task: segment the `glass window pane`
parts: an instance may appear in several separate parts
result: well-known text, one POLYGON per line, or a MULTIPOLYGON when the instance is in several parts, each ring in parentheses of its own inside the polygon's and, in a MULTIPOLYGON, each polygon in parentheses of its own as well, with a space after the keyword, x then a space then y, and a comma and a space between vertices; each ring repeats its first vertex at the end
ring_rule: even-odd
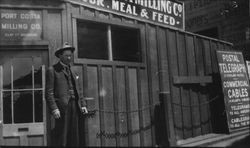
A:
POLYGON ((35 57, 33 58, 34 70, 34 81, 35 85, 34 88, 42 88, 42 61, 41 57, 35 57))
POLYGON ((43 120, 43 106, 42 95, 42 91, 35 91, 35 122, 42 122, 43 120))
POLYGON ((121 27, 113 26, 111 27, 112 37, 112 43, 113 55, 113 59, 119 61, 120 61, 139 62, 141 62, 141 53, 139 49, 139 30, 135 29, 121 27))
POLYGON ((32 59, 31 57, 29 58, 14 58, 12 62, 13 68, 13 77, 14 89, 23 89, 32 88, 32 59))
POLYGON ((4 124, 12 123, 12 116, 11 101, 11 92, 3 92, 3 120, 4 124))
POLYGON ((7 53, 6 52, 5 50, 5 53, 2 51, 0 51, 0 65, 4 66, 3 67, 3 88, 6 89, 11 89, 11 68, 10 70, 11 66, 10 66, 11 64, 11 59, 6 54, 9 54, 7 53))
POLYGON ((3 69, 3 88, 6 89, 11 89, 11 63, 7 62, 5 64, 4 62, 3 69))
POLYGON ((32 95, 32 91, 25 91, 21 92, 15 91, 13 95, 14 95, 14 99, 13 97, 14 103, 14 123, 28 123, 33 121, 33 112, 32 95))
POLYGON ((108 53, 107 40, 108 42, 107 35, 107 25, 94 23, 90 22, 77 22, 77 26, 78 44, 78 56, 79 58, 98 59, 108 59, 108 53))

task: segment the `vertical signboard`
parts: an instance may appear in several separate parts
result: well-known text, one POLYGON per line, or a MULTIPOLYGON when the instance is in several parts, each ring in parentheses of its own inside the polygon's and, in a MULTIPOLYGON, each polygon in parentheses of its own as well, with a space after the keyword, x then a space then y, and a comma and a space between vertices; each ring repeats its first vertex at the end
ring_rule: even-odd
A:
POLYGON ((248 73, 249 79, 250 77, 250 61, 246 61, 246 64, 248 73))
POLYGON ((29 10, 9 9, 0 9, 0 37, 1 35, 0 41, 22 41, 37 40, 41 40, 42 38, 42 12, 37 10, 29 10))
POLYGON ((224 95, 224 99, 227 116, 227 120, 230 133, 231 132, 240 129, 244 127, 249 127, 249 112, 250 108, 249 103, 249 81, 246 67, 244 61, 243 56, 241 52, 221 51, 217 51, 217 56, 222 85, 224 95))

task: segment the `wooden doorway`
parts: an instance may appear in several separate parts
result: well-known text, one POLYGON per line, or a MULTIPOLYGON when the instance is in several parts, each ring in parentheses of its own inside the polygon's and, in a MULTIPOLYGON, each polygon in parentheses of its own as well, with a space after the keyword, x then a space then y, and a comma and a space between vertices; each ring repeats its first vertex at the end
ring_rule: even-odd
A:
POLYGON ((21 50, 0 50, 0 122, 0 145, 29 146, 42 146, 46 145, 47 141, 46 134, 46 125, 45 86, 45 65, 47 65, 48 58, 46 50, 21 50))

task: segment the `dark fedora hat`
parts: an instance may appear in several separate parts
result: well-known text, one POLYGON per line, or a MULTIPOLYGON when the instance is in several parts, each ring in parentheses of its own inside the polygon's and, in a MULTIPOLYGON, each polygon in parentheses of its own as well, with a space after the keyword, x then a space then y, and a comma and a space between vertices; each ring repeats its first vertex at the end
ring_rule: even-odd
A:
POLYGON ((57 49, 55 53, 55 56, 59 58, 59 55, 65 50, 71 50, 73 53, 75 50, 76 49, 67 42, 65 42, 62 47, 57 49))

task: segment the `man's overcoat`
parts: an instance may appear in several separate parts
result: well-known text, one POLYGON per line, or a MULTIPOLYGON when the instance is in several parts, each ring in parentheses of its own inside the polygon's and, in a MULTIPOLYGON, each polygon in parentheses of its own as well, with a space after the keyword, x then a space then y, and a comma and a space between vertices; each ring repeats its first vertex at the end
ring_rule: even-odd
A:
POLYGON ((58 63, 49 68, 47 72, 46 81, 46 98, 48 106, 51 112, 56 109, 59 109, 61 117, 55 120, 56 124, 54 130, 52 130, 52 145, 63 146, 72 145, 77 146, 81 145, 83 135, 82 118, 80 117, 81 113, 81 107, 85 107, 86 105, 82 91, 80 91, 79 75, 75 72, 74 68, 71 68, 72 77, 71 77, 75 92, 75 98, 73 98, 74 102, 72 104, 72 95, 69 90, 69 75, 66 71, 65 67, 59 61, 58 63))
MULTIPOLYGON (((50 111, 57 109, 62 113, 64 113, 69 101, 70 97, 69 86, 67 81, 68 77, 68 75, 62 64, 59 62, 56 64, 52 66, 54 67, 49 67, 46 78, 46 97, 50 111)), ((82 107, 86 106, 86 102, 85 102, 83 94, 80 90, 79 75, 75 72, 74 68, 71 68, 71 70, 74 82, 75 82, 76 90, 76 94, 79 99, 78 98, 78 103, 79 109, 82 107)))

